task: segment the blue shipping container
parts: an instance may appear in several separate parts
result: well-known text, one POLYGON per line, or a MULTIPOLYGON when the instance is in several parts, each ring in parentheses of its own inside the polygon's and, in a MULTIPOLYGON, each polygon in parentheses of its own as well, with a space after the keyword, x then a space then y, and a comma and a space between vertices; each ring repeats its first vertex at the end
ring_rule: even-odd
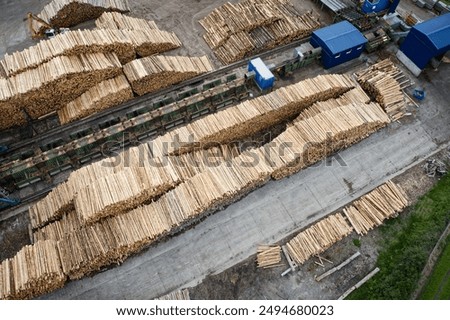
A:
POLYGON ((322 63, 326 69, 333 67, 359 57, 363 51, 364 47, 367 42, 367 40, 356 27, 347 21, 343 21, 320 29, 313 32, 310 42, 315 48, 320 47, 322 48, 322 63))
POLYGON ((274 84, 275 78, 273 74, 270 70, 265 64, 262 60, 261 58, 257 58, 250 61, 248 67, 248 71, 255 71, 255 80, 257 84, 261 90, 265 90, 271 88, 274 84))

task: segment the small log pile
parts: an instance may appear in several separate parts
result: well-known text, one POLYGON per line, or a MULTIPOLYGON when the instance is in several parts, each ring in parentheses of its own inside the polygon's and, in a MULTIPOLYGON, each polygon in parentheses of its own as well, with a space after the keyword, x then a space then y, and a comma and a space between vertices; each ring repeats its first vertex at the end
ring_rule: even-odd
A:
POLYGON ((132 30, 153 30, 158 28, 155 22, 153 21, 143 19, 127 16, 118 12, 104 12, 97 20, 96 18, 95 24, 97 28, 104 29, 132 30))
POLYGON ((88 90, 79 97, 69 103, 57 112, 61 124, 66 124, 93 114, 98 112, 120 104, 133 98, 133 92, 125 76, 121 74, 121 76, 101 82, 88 90))
POLYGON ((206 143, 215 143, 226 144, 249 136, 299 114, 302 110, 318 101, 337 97, 353 88, 355 84, 350 78, 344 75, 332 75, 321 75, 314 78, 304 80, 295 84, 278 89, 270 93, 204 117, 189 124, 171 131, 164 135, 159 137, 152 141, 152 152, 160 157, 159 151, 163 150, 167 153, 187 152, 199 144, 206 143))
POLYGON ((406 102, 401 86, 400 79, 405 77, 401 70, 397 67, 388 59, 386 59, 357 74, 357 80, 366 91, 381 105, 393 121, 397 120, 404 116, 406 112, 406 102))
POLYGON ((403 210, 408 204, 407 197, 402 189, 391 181, 388 182, 375 189, 354 202, 343 210, 344 213, 357 233, 361 235, 367 234, 373 228, 382 224, 384 220, 394 216, 403 210))
POLYGON ((152 56, 132 61, 123 67, 124 72, 132 86, 134 92, 140 95, 155 91, 180 82, 206 72, 212 71, 213 67, 206 56, 198 57, 168 56, 152 56))
MULTIPOLYGON (((53 28, 71 27, 83 22, 98 18, 103 12, 109 11, 126 12, 130 11, 129 5, 127 0, 52 0, 49 4, 48 3, 37 16, 50 24, 53 28)), ((33 30, 39 30, 42 34, 47 27, 41 23, 33 19, 33 30)))
POLYGON ((389 119, 386 114, 377 103, 365 104, 357 104, 357 103, 331 109, 318 114, 312 117, 297 121, 270 143, 274 148, 278 148, 288 142, 291 144, 282 150, 285 151, 277 157, 271 157, 272 168, 273 168, 272 178, 279 179, 289 176, 298 171, 343 148, 345 148, 361 140, 389 123, 389 119))
POLYGON ((11 268, 8 274, 10 278, 10 292, 5 292, 4 296, 14 299, 29 299, 55 290, 62 287, 66 281, 66 277, 63 273, 55 241, 40 241, 32 245, 24 246, 9 262, 11 268))
POLYGON ((181 289, 183 290, 178 290, 170 293, 168 294, 155 299, 153 300, 190 300, 189 290, 187 289, 181 289))
POLYGON ((235 4, 228 2, 214 10, 198 22, 206 31, 203 37, 205 41, 224 64, 228 64, 260 51, 293 41, 293 40, 307 36, 320 26, 318 18, 310 12, 301 15, 288 0, 245 0, 235 4))
MULTIPOLYGON (((37 68, 21 73, 13 77, 7 79, 8 85, 11 90, 8 96, 3 96, 0 102, 0 110, 4 110, 9 109, 14 110, 19 107, 23 107, 32 119, 36 119, 53 111, 57 110, 80 95, 87 90, 103 80, 117 76, 121 73, 121 64, 114 53, 97 53, 75 56, 63 56, 57 57, 48 62, 41 65, 37 68)), ((14 123, 5 120, 3 129, 14 125, 14 123)))
POLYGON ((281 247, 277 245, 278 246, 268 246, 264 245, 266 246, 258 246, 257 253, 257 266, 260 268, 271 268, 275 267, 280 266, 281 260, 281 247))
POLYGON ((95 30, 75 30, 60 34, 50 39, 42 41, 35 45, 20 51, 15 52, 11 54, 6 54, 0 62, 7 77, 11 77, 20 73, 34 68, 59 56, 77 55, 91 53, 103 53, 114 52, 122 64, 132 61, 136 57, 136 53, 141 56, 145 56, 168 51, 180 47, 181 43, 175 34, 157 29, 117 30, 119 29, 97 29, 95 30))
POLYGON ((353 231, 352 227, 347 223, 344 217, 341 213, 337 213, 337 214, 329 216, 313 225, 300 233, 290 241, 286 245, 289 254, 296 263, 302 264, 310 258, 323 252, 337 242, 348 235, 353 231))

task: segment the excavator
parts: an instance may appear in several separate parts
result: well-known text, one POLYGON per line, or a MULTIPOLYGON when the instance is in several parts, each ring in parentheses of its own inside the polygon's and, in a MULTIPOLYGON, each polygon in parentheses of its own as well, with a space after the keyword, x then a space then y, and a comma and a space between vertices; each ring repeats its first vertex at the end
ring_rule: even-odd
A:
POLYGON ((33 39, 38 39, 44 37, 51 38, 55 36, 60 33, 62 34, 63 33, 69 30, 68 28, 58 28, 54 27, 39 17, 28 11, 27 15, 28 25, 33 39), (45 27, 44 31, 42 31, 42 29, 39 25, 39 24, 45 27), (36 29, 34 25, 34 24, 36 24, 33 22, 37 22, 38 27, 36 29))

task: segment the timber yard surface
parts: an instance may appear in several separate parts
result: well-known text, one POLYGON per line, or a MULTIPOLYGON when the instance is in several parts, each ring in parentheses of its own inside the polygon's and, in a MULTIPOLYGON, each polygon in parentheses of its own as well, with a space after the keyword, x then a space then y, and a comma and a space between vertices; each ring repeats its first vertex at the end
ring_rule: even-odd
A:
MULTIPOLYGON (((436 183, 438 177, 428 177, 422 168, 427 159, 446 159, 450 152, 450 106, 449 102, 450 60, 448 54, 437 69, 427 67, 417 79, 396 58, 397 44, 391 43, 381 49, 336 67, 326 70, 316 61, 287 75, 277 76, 275 89, 323 74, 347 74, 351 76, 380 60, 388 58, 415 84, 405 89, 411 98, 414 87, 426 88, 426 98, 422 101, 408 102, 406 115, 357 143, 285 179, 273 180, 180 233, 153 244, 118 265, 108 266, 97 272, 81 279, 68 281, 64 287, 40 297, 44 299, 153 299, 184 288, 189 288, 191 299, 336 299, 376 267, 381 235, 377 227, 361 238, 354 232, 320 255, 334 264, 319 262, 316 256, 286 276, 280 276, 289 266, 283 256, 282 266, 271 269, 257 269, 255 262, 256 247, 263 244, 284 244, 300 231, 332 213, 340 212, 342 208, 389 180, 393 181, 404 189, 412 205, 436 183), (313 278, 346 259, 357 251, 361 251, 361 258, 320 283, 313 278), (357 238, 362 242, 360 248, 354 244, 357 238)), ((174 32, 183 44, 181 48, 169 51, 168 55, 207 56, 216 68, 223 66, 202 38, 204 31, 197 21, 227 1, 196 0, 186 1, 151 1, 130 1, 130 16, 154 20, 161 29, 174 32)), ((24 17, 28 11, 40 12, 47 1, 4 0, 0 14, 0 57, 17 50, 21 50, 35 43, 30 37, 24 17)), ((12 257, 25 245, 30 244, 28 208, 39 199, 0 212, 0 261, 12 257)), ((12 196, 27 198, 66 179, 71 171, 65 171, 47 180, 13 191, 12 196)), ((333 23, 333 16, 316 1, 292 1, 300 12, 312 10, 319 15, 323 26, 333 23)), ((426 20, 434 16, 428 9, 418 8, 410 0, 400 2, 398 11, 412 12, 421 19, 426 20)), ((279 65, 292 57, 293 47, 264 58, 265 63, 279 65)), ((258 138, 268 133, 276 135, 286 127, 284 123, 279 127, 264 131, 258 138)), ((233 71, 240 77, 246 73, 246 64, 233 71)), ((258 88, 249 87, 248 96, 259 96, 258 88)), ((93 28, 92 22, 82 23, 81 28, 93 28)), ((147 142, 150 138, 139 141, 147 142)))

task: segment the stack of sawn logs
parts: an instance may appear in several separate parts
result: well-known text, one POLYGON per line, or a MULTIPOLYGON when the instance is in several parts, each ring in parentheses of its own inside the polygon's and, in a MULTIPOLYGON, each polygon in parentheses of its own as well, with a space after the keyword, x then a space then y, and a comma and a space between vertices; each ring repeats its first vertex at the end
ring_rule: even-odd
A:
POLYGON ((237 105, 207 116, 198 120, 169 132, 155 139, 152 143, 152 153, 159 156, 167 154, 187 152, 199 144, 206 143, 216 143, 225 144, 259 132, 264 129, 284 121, 293 116, 298 115, 301 111, 315 102, 337 97, 353 88, 355 84, 347 75, 322 75, 302 81, 292 85, 280 88, 268 94, 241 103, 237 105), (172 142, 180 142, 175 144, 172 142))
MULTIPOLYGON (((48 23, 54 28, 71 27, 83 22, 95 19, 100 16, 104 12, 110 11, 121 12, 126 12, 130 11, 129 7, 128 0, 52 0, 49 4, 48 3, 37 16, 48 23)), ((33 29, 43 33, 47 27, 38 21, 33 20, 32 25, 33 29)))
POLYGON ((58 251, 57 250, 56 241, 48 240, 50 241, 40 241, 34 244, 23 247, 13 258, 3 261, 0 265, 0 299, 27 299, 47 293, 62 287, 66 280, 66 276, 63 272, 58 251))
POLYGON ((351 233, 353 230, 346 221, 344 217, 341 213, 337 213, 337 214, 329 216, 313 225, 300 233, 286 244, 289 255, 297 264, 302 264, 310 258, 323 252, 337 242, 351 233))
POLYGON ((384 219, 391 217, 395 214, 401 212, 407 205, 408 201, 404 192, 399 186, 390 181, 378 187, 343 209, 345 216, 340 213, 330 216, 316 223, 299 234, 286 244, 290 257, 299 264, 302 264, 310 258, 323 252, 335 243, 351 233, 354 229, 359 234, 365 234, 374 227, 380 225, 384 219))
MULTIPOLYGON (((101 52, 112 52, 116 53, 121 63, 124 64, 134 59, 136 55, 145 56, 168 51, 180 47, 181 43, 175 34, 157 29, 118 30, 116 29, 97 29, 93 30, 75 30, 60 34, 50 39, 41 41, 38 44, 12 54, 6 54, 0 63, 6 76, 10 77, 34 68, 59 56, 66 55, 64 56, 101 52)), ((142 24, 146 24, 146 20, 142 20, 142 24)))
MULTIPOLYGON (((121 63, 125 63, 135 58, 136 53, 142 56, 166 51, 178 47, 182 44, 174 34, 156 29, 128 30, 114 30, 100 29, 98 30, 84 30, 72 31, 59 35, 20 52, 5 56, 0 63, 8 78, 4 79, 0 78, 0 110, 5 115, 0 122, 0 129, 4 129, 25 124, 26 118, 22 108, 32 119, 36 119, 49 113, 60 109, 100 82, 121 75, 121 63)), ((118 95, 120 103, 125 97, 126 89, 103 92, 103 96, 110 94, 115 95, 114 99, 103 99, 101 109, 109 107, 115 103, 118 95)), ((83 113, 90 114, 95 112, 99 105, 95 103, 80 110, 74 110, 77 118, 83 113)), ((93 91, 114 88, 106 83, 93 91)), ((61 118, 62 122, 67 122, 67 118, 61 118)), ((84 98, 91 97, 89 92, 84 98)), ((141 24, 146 24, 145 20, 141 20, 141 24)))
MULTIPOLYGON (((29 114, 31 118, 36 119, 53 111, 57 110, 76 98, 84 92, 96 84, 104 80, 120 75, 122 71, 122 66, 115 53, 89 53, 76 56, 59 56, 33 69, 21 73, 9 78, 4 81, 6 84, 5 89, 8 88, 8 92, 4 94, 6 90, 2 90, 2 94, 0 102, 0 110, 5 115, 13 111, 24 109, 29 114)), ((21 124, 20 119, 13 116, 11 118, 1 117, 0 126, 2 129, 21 124)))
MULTIPOLYGON (((173 233, 232 202, 268 181, 275 169, 271 162, 275 159, 283 159, 286 152, 277 147, 269 159, 265 151, 269 145, 245 152, 217 166, 208 167, 176 186, 153 202, 122 214, 108 217, 64 235, 57 243, 64 274, 74 280, 114 262, 120 262, 129 255, 139 251, 142 247, 156 242, 163 237, 173 233), (256 164, 248 167, 248 163, 256 164), (255 155, 259 161, 255 161, 255 155)), ((336 130, 342 130, 343 135, 359 133, 365 137, 374 125, 385 122, 386 114, 379 114, 380 107, 376 105, 361 103, 357 109, 354 104, 329 110, 289 126, 286 132, 291 133, 301 131, 305 139, 310 137, 312 142, 318 141, 316 136, 307 134, 314 131, 312 124, 323 122, 322 126, 330 126, 333 130, 333 136, 341 136, 336 130)), ((320 81, 314 89, 318 92, 328 87, 320 81)), ((299 143, 300 149, 292 150, 296 155, 304 151, 304 145, 299 143)), ((286 134, 284 142, 289 142, 293 135, 286 134)), ((318 135, 321 140, 323 135, 320 128, 318 135)), ((321 153, 324 157, 331 151, 321 153)), ((114 170, 114 168, 105 168, 105 172, 109 170, 114 170)), ((311 143, 308 148, 314 148, 311 143)))
POLYGON ((387 183, 377 188, 368 194, 365 195, 351 205, 346 207, 343 211, 346 216, 357 233, 361 235, 365 234, 373 228, 382 224, 384 220, 389 218, 401 212, 408 204, 407 196, 405 194, 402 189, 389 180, 387 183))
POLYGON ((123 67, 124 72, 128 79, 134 91, 139 95, 149 93, 193 77, 200 74, 212 71, 213 67, 206 56, 198 57, 170 56, 152 56, 132 61, 123 67))
POLYGON ((404 76, 400 69, 393 64, 389 59, 386 59, 357 74, 357 80, 365 90, 375 97, 375 100, 381 105, 392 120, 397 120, 404 116, 406 112, 406 101, 399 80, 404 76))
POLYGON ((101 82, 90 89, 74 100, 70 102, 58 111, 58 115, 61 124, 65 124, 88 116, 108 108, 112 106, 120 104, 133 98, 133 92, 129 83, 123 74, 120 76, 101 82))
POLYGON ((251 54, 307 36, 321 25, 318 20, 311 12, 300 14, 288 0, 245 0, 235 4, 228 2, 214 10, 199 22, 206 31, 204 38, 206 42, 222 62, 226 64, 239 60, 251 54))
POLYGON ((85 224, 91 223, 109 215, 116 215, 131 210, 139 205, 159 196, 180 183, 205 170, 208 166, 215 165, 238 155, 240 151, 234 146, 223 145, 205 150, 197 150, 191 153, 178 156, 159 158, 151 158, 149 147, 145 144, 128 150, 127 161, 113 168, 104 165, 105 162, 98 162, 92 165, 84 167, 71 174, 67 182, 59 185, 43 199, 30 207, 29 211, 32 230, 38 230, 34 233, 35 240, 54 239, 60 239, 65 232, 75 230, 85 224))

